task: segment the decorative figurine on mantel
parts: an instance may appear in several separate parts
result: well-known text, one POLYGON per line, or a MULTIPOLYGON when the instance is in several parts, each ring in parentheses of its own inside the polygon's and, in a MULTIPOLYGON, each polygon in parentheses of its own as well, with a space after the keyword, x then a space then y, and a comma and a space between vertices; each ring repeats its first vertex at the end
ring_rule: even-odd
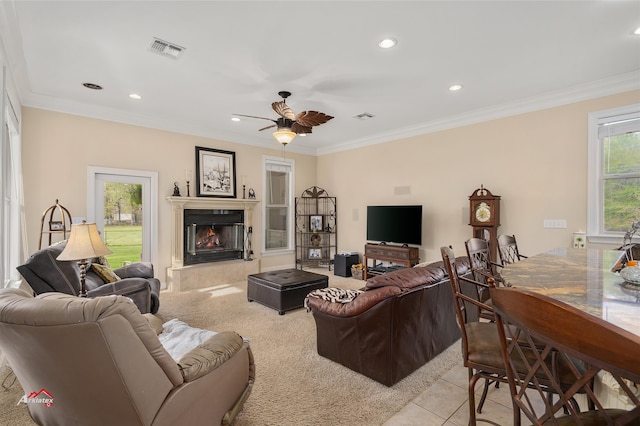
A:
POLYGON ((192 174, 192 171, 190 170, 185 170, 186 185, 187 193, 187 197, 190 197, 190 182, 192 174))
POLYGON ((180 197, 181 196, 180 191, 178 184, 178 182, 174 182, 174 186, 173 193, 172 195, 176 197, 180 197))

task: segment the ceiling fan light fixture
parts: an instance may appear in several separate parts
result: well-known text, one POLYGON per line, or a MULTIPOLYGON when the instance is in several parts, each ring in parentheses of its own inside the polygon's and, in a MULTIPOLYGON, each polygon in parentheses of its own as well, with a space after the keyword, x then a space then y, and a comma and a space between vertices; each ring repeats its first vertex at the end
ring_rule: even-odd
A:
POLYGON ((285 145, 289 144, 295 137, 296 135, 297 134, 289 129, 279 129, 273 133, 274 138, 280 143, 280 144, 285 145))

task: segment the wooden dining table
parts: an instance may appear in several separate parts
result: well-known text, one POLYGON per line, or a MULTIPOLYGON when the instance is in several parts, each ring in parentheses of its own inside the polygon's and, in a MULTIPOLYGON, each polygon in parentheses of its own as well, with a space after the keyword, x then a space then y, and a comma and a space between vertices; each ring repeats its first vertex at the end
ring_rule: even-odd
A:
POLYGON ((640 287, 626 282, 618 273, 611 272, 611 268, 624 253, 620 251, 595 248, 578 249, 572 248, 556 248, 505 266, 500 272, 506 283, 514 287, 526 289, 546 295, 575 307, 640 336, 640 287))

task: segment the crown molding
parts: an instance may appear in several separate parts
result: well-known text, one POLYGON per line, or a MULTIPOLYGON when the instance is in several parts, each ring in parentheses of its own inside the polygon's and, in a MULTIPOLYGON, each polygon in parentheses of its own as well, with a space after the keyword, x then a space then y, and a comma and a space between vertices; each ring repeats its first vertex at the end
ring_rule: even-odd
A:
POLYGON ((324 155, 378 144, 400 139, 412 137, 489 121, 564 105, 635 90, 640 90, 640 70, 580 85, 519 100, 515 102, 507 103, 435 120, 415 126, 402 128, 375 136, 345 142, 317 150, 316 155, 324 155))
MULTIPOLYGON (((628 73, 524 99, 439 119, 413 126, 402 128, 368 137, 339 143, 317 149, 293 142, 286 147, 287 152, 316 156, 330 154, 450 129, 508 117, 634 90, 640 90, 640 70, 628 73)), ((268 142, 276 142, 257 136, 249 138, 234 133, 217 131, 191 123, 164 117, 153 117, 128 113, 108 108, 29 93, 24 98, 24 105, 32 107, 126 124, 255 146, 279 151, 282 149, 268 142)))

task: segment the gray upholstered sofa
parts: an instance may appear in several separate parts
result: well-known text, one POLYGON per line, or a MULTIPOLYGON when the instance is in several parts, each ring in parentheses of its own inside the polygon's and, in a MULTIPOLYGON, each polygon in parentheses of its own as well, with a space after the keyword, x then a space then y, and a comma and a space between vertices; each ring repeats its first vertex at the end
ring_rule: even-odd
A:
MULTIPOLYGON (((312 297, 307 298, 307 305, 315 319, 317 331, 317 349, 319 354, 387 386, 391 386, 418 369, 462 337, 457 323, 451 286, 442 262, 438 261, 429 265, 403 269, 368 279, 364 291, 349 303, 334 302, 312 297)), ((462 276, 470 271, 467 257, 459 257, 456 262, 462 276)))
MULTIPOLYGON (((132 299, 142 313, 156 313, 159 308, 160 281, 154 277, 154 270, 152 263, 142 262, 136 263, 112 270, 118 278, 101 278, 96 271, 106 276, 105 268, 92 268, 92 263, 98 259, 90 259, 87 265, 86 283, 87 297, 96 297, 114 294, 128 297, 132 299)), ((66 246, 66 242, 61 242, 37 251, 22 265, 16 268, 35 293, 59 292, 77 296, 80 291, 80 269, 76 261, 58 261, 57 258, 66 246)))

